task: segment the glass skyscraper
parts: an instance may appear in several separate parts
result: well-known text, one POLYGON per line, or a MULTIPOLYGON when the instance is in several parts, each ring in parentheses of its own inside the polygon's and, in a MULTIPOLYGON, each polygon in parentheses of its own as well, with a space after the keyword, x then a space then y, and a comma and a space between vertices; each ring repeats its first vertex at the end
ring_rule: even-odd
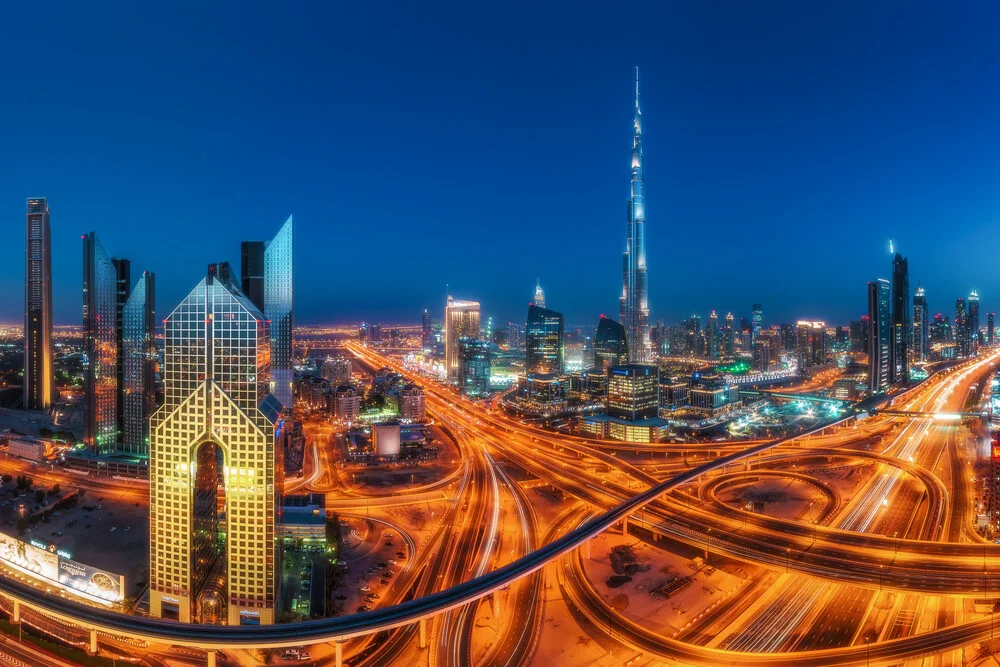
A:
POLYGON ((460 383, 459 362, 459 339, 468 338, 478 339, 480 326, 480 303, 472 301, 457 300, 448 295, 446 303, 445 316, 445 376, 447 381, 451 382, 460 383))
POLYGON ((143 272, 132 291, 122 311, 122 402, 122 433, 120 450, 126 453, 146 457, 149 452, 149 420, 155 409, 155 364, 156 352, 154 339, 156 322, 155 317, 155 276, 149 272, 143 272))
POLYGON ((599 321, 594 341, 595 367, 606 372, 612 367, 628 364, 628 349, 627 334, 624 326, 609 318, 602 316, 599 321))
POLYGON ((889 280, 881 279, 868 283, 869 373, 869 388, 872 395, 883 392, 890 386, 890 351, 891 347, 890 288, 889 280))
POLYGON ((528 309, 525 333, 526 339, 526 358, 525 368, 527 373, 550 374, 559 374, 563 372, 564 362, 564 317, 560 313, 531 303, 528 309))
POLYGON ((263 312, 264 308, 264 277, 265 245, 264 241, 242 241, 241 246, 241 288, 245 295, 263 312))
POLYGON ((969 295, 968 300, 968 333, 970 354, 977 355, 980 344, 980 300, 977 290, 972 290, 969 295))
POLYGON ((118 270, 115 263, 105 250, 95 233, 91 232, 83 237, 83 329, 86 366, 84 389, 84 443, 92 453, 102 455, 115 453, 118 441, 118 363, 119 357, 117 317, 118 270))
POLYGON ((473 396, 488 393, 490 389, 491 365, 490 343, 485 340, 468 337, 463 337, 458 340, 459 373, 460 386, 466 393, 473 396))
POLYGON ((908 261, 896 252, 893 261, 892 296, 892 319, 890 383, 907 383, 909 379, 908 364, 908 341, 910 334, 910 319, 908 268, 908 261))
POLYGON ((282 405, 270 393, 271 336, 266 318, 232 282, 218 279, 211 271, 165 320, 164 376, 165 402, 152 417, 150 437, 150 615, 187 622, 195 620, 250 625, 274 623, 278 594, 277 541, 275 537, 276 502, 282 491, 282 450, 275 445, 280 433, 282 405))
POLYGON ((25 360, 23 390, 23 406, 30 410, 45 410, 51 406, 54 392, 52 318, 50 213, 46 198, 32 198, 27 200, 26 225, 25 304, 25 360))
POLYGON ((636 68, 635 110, 633 124, 633 144, 631 166, 631 190, 627 205, 626 249, 623 256, 623 286, 620 301, 620 320, 626 329, 630 346, 629 358, 632 363, 644 363, 650 359, 648 284, 646 260, 646 227, 644 203, 644 194, 642 120, 639 102, 638 68, 636 68))
POLYGON ((294 356, 293 327, 294 296, 293 285, 293 217, 289 216, 278 232, 266 245, 264 253, 264 303, 263 314, 270 323, 272 357, 271 362, 271 392, 284 407, 289 409, 293 408, 294 356))
POLYGON ((929 318, 924 287, 918 286, 913 297, 913 336, 916 358, 920 361, 926 361, 927 357, 929 336, 929 318))

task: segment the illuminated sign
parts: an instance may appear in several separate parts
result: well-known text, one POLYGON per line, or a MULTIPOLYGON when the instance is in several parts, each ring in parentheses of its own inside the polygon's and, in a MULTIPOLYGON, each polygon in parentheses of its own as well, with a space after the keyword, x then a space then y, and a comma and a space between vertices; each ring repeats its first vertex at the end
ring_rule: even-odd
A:
POLYGON ((992 457, 990 457, 994 460, 1000 460, 1000 446, 994 445, 992 447, 992 457))
POLYGON ((54 581, 58 581, 58 556, 42 548, 26 543, 4 534, 0 534, 0 559, 17 566, 34 574, 54 581))
POLYGON ((58 563, 59 569, 59 582, 69 588, 87 593, 95 597, 110 601, 118 601, 124 598, 124 580, 123 576, 103 571, 69 559, 60 558, 58 563))

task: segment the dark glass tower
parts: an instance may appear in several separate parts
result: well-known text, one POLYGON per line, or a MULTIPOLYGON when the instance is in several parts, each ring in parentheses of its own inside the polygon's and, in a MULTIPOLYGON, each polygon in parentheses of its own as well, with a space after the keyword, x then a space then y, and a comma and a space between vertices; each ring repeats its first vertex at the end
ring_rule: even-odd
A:
POLYGON ((980 343, 980 313, 979 296, 977 290, 972 290, 968 298, 968 327, 969 351, 971 355, 977 354, 980 343))
POLYGON ((432 319, 428 309, 424 309, 421 320, 421 339, 422 349, 426 351, 433 349, 433 338, 432 319))
POLYGON ((625 327, 618 322, 606 317, 602 316, 599 321, 594 341, 595 367, 605 371, 614 366, 626 365, 628 361, 628 352, 627 333, 625 327))
POLYGON ((271 393, 289 411, 293 406, 294 342, 293 337, 294 315, 293 264, 293 217, 289 216, 274 237, 266 244, 264 258, 264 303, 263 314, 270 323, 271 349, 271 393))
POLYGON ((261 241, 242 241, 241 246, 241 288, 244 294, 262 311, 264 310, 264 277, 265 243, 261 241))
POLYGON ((638 89, 638 68, 636 68, 635 114, 633 123, 634 135, 631 168, 631 195, 627 203, 627 234, 626 249, 623 256, 623 287, 620 299, 620 319, 627 332, 627 336, 630 343, 629 358, 632 363, 644 363, 650 359, 648 287, 646 259, 646 229, 644 195, 642 125, 638 89))
POLYGON ((752 309, 750 336, 750 343, 752 348, 762 328, 762 308, 761 304, 753 304, 752 309))
POLYGON ((550 374, 559 374, 563 373, 564 357, 564 318, 562 314, 546 308, 531 304, 528 309, 526 328, 526 358, 525 368, 527 373, 550 374))
POLYGON ((87 360, 84 387, 84 442, 93 454, 114 454, 118 440, 119 369, 118 318, 118 273, 116 265, 92 231, 83 237, 83 321, 84 351, 87 360))
POLYGON ((868 283, 868 322, 869 388, 872 395, 883 392, 890 386, 890 351, 891 347, 890 286, 889 281, 882 279, 868 283))
POLYGON ((908 341, 910 334, 909 319, 910 315, 909 300, 908 261, 896 252, 893 261, 892 296, 892 317, 890 383, 907 383, 909 379, 908 364, 908 341))
POLYGON ((25 304, 25 367, 23 387, 23 403, 25 408, 31 410, 44 410, 50 407, 54 395, 52 318, 50 216, 46 198, 27 199, 26 225, 25 304))
POLYGON ((965 299, 960 296, 956 301, 955 312, 955 316, 953 324, 953 333, 957 348, 960 356, 968 356, 970 350, 968 318, 965 299))
POLYGON ((118 352, 116 363, 116 387, 120 389, 117 393, 117 430, 119 441, 124 430, 124 392, 125 382, 123 357, 124 353, 123 338, 123 313, 125 305, 131 293, 130 260, 121 258, 112 258, 116 273, 116 314, 115 321, 118 352))

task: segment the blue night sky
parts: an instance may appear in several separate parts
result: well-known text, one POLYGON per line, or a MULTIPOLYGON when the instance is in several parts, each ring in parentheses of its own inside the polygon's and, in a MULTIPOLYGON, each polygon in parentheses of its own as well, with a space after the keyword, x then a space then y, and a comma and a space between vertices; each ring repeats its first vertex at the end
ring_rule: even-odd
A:
POLYGON ((1000 202, 1000 52, 994 46, 1000 11, 995 3, 672 2, 668 3, 494 3, 230 3, 80 3, 7 6, 1 28, 0 213, 9 230, 0 249, 0 321, 20 321, 23 305, 24 198, 46 195, 52 210, 56 322, 80 321, 81 234, 95 229, 109 252, 157 273, 158 311, 163 317, 200 278, 208 261, 237 260, 241 238, 269 238, 290 212, 297 218, 296 306, 298 322, 417 321, 424 306, 439 316, 447 282, 457 297, 476 299, 499 320, 522 319, 538 275, 553 307, 575 325, 617 313, 628 189, 634 65, 640 65, 645 136, 651 318, 673 322, 693 312, 748 315, 752 302, 762 302, 767 322, 809 317, 845 323, 865 309, 865 281, 890 275, 889 236, 910 260, 911 286, 925 285, 931 311, 953 312, 955 297, 979 288, 984 312, 1000 306, 1000 275, 993 250, 1000 202))

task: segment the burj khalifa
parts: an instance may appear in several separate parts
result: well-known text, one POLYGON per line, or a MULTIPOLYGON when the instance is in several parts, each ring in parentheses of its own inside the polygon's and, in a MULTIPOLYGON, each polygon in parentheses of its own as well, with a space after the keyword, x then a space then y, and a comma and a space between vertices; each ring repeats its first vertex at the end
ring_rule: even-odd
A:
POLYGON ((623 256, 623 285, 620 300, 620 320, 626 329, 629 363, 648 363, 651 359, 648 319, 649 315, 647 267, 646 262, 646 228, 644 198, 642 125, 639 101, 638 68, 636 68, 636 81, 634 127, 634 140, 632 152, 631 181, 631 195, 627 202, 627 217, 626 226, 627 236, 626 249, 623 256))

